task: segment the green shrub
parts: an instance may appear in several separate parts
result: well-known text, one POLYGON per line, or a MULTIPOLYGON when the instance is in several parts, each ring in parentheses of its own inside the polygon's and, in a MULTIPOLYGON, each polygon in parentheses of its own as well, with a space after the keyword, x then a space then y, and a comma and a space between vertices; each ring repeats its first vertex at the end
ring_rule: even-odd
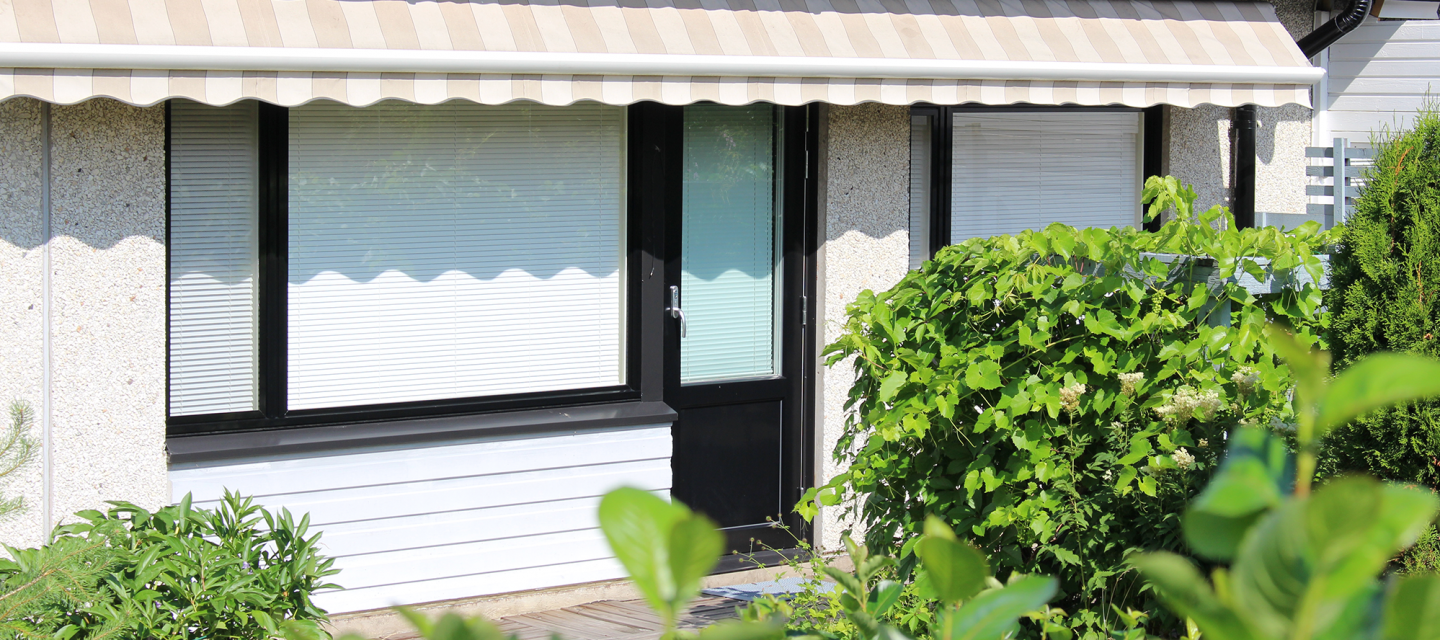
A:
MULTIPOLYGON (((1440 357, 1440 110, 1434 101, 1421 110, 1411 130, 1377 136, 1377 158, 1368 183, 1342 233, 1333 264, 1332 289, 1325 301, 1333 311, 1332 346, 1337 372, 1372 352, 1397 351, 1440 357)), ((1324 471, 1331 474, 1362 469, 1385 479, 1440 487, 1440 401, 1423 401, 1381 411, 1341 429, 1327 438, 1324 471)))
MULTIPOLYGON (((945 249, 886 293, 863 292, 849 308, 845 334, 827 349, 830 364, 853 358, 857 376, 847 405, 851 411, 834 456, 849 469, 807 496, 798 509, 812 517, 820 505, 852 504, 871 548, 908 555, 928 513, 943 517, 987 552, 997 571, 1058 576, 1069 625, 1101 635, 1116 625, 1113 606, 1153 611, 1150 596, 1124 561, 1132 550, 1184 550, 1178 514, 1211 476, 1227 431, 1236 424, 1290 422, 1289 375, 1260 336, 1268 318, 1285 319, 1312 345, 1322 331, 1321 293, 1309 283, 1257 299, 1233 281, 1239 276, 1319 279, 1321 264, 1314 254, 1327 240, 1313 223, 1287 235, 1275 229, 1216 231, 1217 223, 1234 224, 1223 209, 1193 213, 1194 193, 1173 178, 1152 178, 1145 188, 1152 215, 1174 205, 1177 218, 1153 234, 1127 228, 1079 230, 1056 224, 1040 232, 968 240, 945 249), (1233 310, 1228 324, 1221 314, 1227 301, 1233 310), (1168 261, 1152 253, 1191 256, 1168 261)), ((1183 624, 1170 618, 1150 622, 1177 632, 1183 624)))
POLYGON ((1367 357, 1332 379, 1329 354, 1309 350, 1283 331, 1271 331, 1272 342, 1294 373, 1294 402, 1297 419, 1291 445, 1264 428, 1246 427, 1233 433, 1223 465, 1202 494, 1192 502, 1183 517, 1185 533, 1193 548, 1212 563, 1209 581, 1188 559, 1164 552, 1139 554, 1133 560, 1151 583, 1160 588, 1166 606, 1193 621, 1207 640, 1429 640, 1440 636, 1440 575, 1426 574, 1378 579, 1393 555, 1411 545, 1440 512, 1440 500, 1433 491, 1398 483, 1382 483, 1363 473, 1335 479, 1312 491, 1317 444, 1326 433, 1371 410, 1417 399, 1440 396, 1440 361, 1408 354, 1386 353, 1367 357))
POLYGON ((327 619, 324 611, 312 604, 311 595, 321 589, 336 588, 323 580, 338 571, 317 551, 318 534, 307 537, 308 515, 297 523, 286 509, 275 515, 228 491, 216 510, 192 509, 188 495, 181 503, 151 513, 135 505, 116 501, 108 512, 86 511, 76 514, 84 521, 56 528, 53 543, 38 549, 7 548, 13 560, 0 560, 0 629, 18 637, 34 637, 170 639, 207 638, 261 639, 273 637, 283 629, 320 633, 318 623, 327 619))

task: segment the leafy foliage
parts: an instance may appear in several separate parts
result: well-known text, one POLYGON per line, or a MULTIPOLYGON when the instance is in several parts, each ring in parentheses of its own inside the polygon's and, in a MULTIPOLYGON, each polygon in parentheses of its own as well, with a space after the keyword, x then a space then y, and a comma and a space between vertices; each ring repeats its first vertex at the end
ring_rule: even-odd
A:
MULTIPOLYGON (((1440 255, 1440 103, 1431 102, 1417 114, 1413 129, 1377 136, 1375 165, 1367 174, 1368 181, 1343 231, 1333 263, 1332 287, 1325 300, 1334 313, 1331 344, 1337 370, 1348 368, 1369 354, 1389 350, 1440 358, 1440 265, 1435 258, 1440 255)), ((1440 486, 1440 401, 1407 403, 1377 412, 1342 429, 1328 439, 1323 471, 1330 474, 1361 469, 1385 479, 1440 486)))
MULTIPOLYGON (((910 587, 925 591, 922 597, 936 602, 937 623, 935 640, 1003 640, 1014 635, 1019 619, 1040 610, 1056 591, 1055 579, 1014 575, 1009 585, 1002 585, 989 575, 986 561, 976 549, 958 540, 950 528, 933 518, 920 539, 921 577, 909 586, 891 579, 895 558, 871 552, 847 537, 844 542, 855 571, 844 571, 815 560, 814 567, 840 584, 828 601, 836 606, 834 614, 844 616, 853 634, 838 635, 811 627, 785 629, 797 611, 793 602, 772 597, 759 599, 743 612, 742 620, 718 623, 695 634, 678 629, 677 620, 700 590, 700 580, 714 567, 723 548, 723 537, 709 520, 677 502, 667 502, 646 491, 622 487, 603 497, 599 516, 601 527, 614 552, 664 625, 662 639, 691 638, 699 640, 831 640, 841 637, 869 640, 911 640, 909 636, 887 622, 887 616, 910 587)), ((516 640, 482 618, 465 618, 449 612, 434 621, 416 612, 400 609, 425 640, 516 640)), ((286 633, 292 640, 308 640, 303 633, 286 633)), ((359 640, 358 636, 348 635, 341 640, 359 640)))
MULTIPOLYGON (((16 400, 9 407, 9 423, 0 435, 0 479, 6 478, 28 464, 34 457, 38 450, 38 445, 30 434, 30 430, 33 423, 33 411, 27 403, 16 400)), ((23 496, 7 497, 0 497, 0 518, 24 508, 23 496)))
POLYGON ((193 509, 188 495, 181 503, 151 513, 130 503, 114 502, 107 514, 89 510, 76 514, 84 521, 56 528, 53 543, 38 549, 8 549, 13 560, 0 561, 0 578, 5 594, 0 596, 0 627, 20 637, 184 639, 201 638, 269 639, 285 630, 321 635, 318 623, 326 619, 325 612, 314 605, 310 596, 319 589, 336 588, 323 580, 338 571, 318 551, 319 534, 307 537, 308 516, 296 521, 286 509, 275 515, 228 491, 215 510, 193 509))
MULTIPOLYGON (((847 405, 851 412, 834 455, 849 470, 808 494, 798 509, 809 518, 823 505, 848 504, 866 528, 867 545, 908 558, 929 514, 941 516, 987 552, 998 571, 1059 576, 1069 625, 1105 634, 1114 622, 1111 605, 1147 609, 1148 598, 1123 558, 1134 549, 1182 549, 1179 513, 1211 476, 1225 432, 1237 424, 1294 421, 1287 401, 1291 375, 1261 338, 1267 318, 1286 318, 1307 344, 1318 344, 1322 332, 1321 293, 1301 275, 1318 282, 1322 265, 1315 254, 1329 239, 1311 224, 1287 234, 1275 229, 1235 229, 1226 209, 1193 212, 1194 191, 1172 178, 1151 178, 1144 190, 1151 217, 1171 208, 1178 214, 1156 234, 1124 228, 1078 230, 1055 223, 1041 232, 973 239, 949 247, 886 293, 863 292, 849 308, 845 334, 827 349, 830 364, 853 358, 856 376, 847 405), (1245 276, 1288 284, 1259 299, 1236 282, 1245 276)), ((1178 630, 1180 620, 1161 620, 1178 630)))
POLYGON ((1338 478, 1311 493, 1315 454, 1321 436, 1344 421, 1384 404, 1440 396, 1440 362, 1411 355, 1394 354, 1365 358, 1333 380, 1328 379, 1329 354, 1312 353, 1284 331, 1271 331, 1272 340, 1296 375, 1296 463, 1275 434, 1260 428, 1241 428, 1215 480, 1185 513, 1187 539, 1208 558, 1232 563, 1215 569, 1207 582, 1189 560, 1171 553, 1142 554, 1134 560, 1147 579, 1161 589, 1166 605, 1195 622, 1205 637, 1216 640, 1415 639, 1440 637, 1440 576, 1426 574, 1392 578, 1383 583, 1376 578, 1396 552, 1412 544, 1440 510, 1440 500, 1433 492, 1406 485, 1383 483, 1364 475, 1338 478), (1398 381, 1408 381, 1403 392, 1392 391, 1398 381))

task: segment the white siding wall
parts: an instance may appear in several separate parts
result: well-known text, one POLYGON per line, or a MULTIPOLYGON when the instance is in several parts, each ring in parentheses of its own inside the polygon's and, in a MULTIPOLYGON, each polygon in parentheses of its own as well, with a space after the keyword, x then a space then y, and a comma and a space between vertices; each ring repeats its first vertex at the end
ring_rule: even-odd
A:
POLYGON ((669 495, 671 444, 669 425, 643 427, 307 458, 171 468, 171 479, 175 501, 189 492, 197 505, 213 506, 226 487, 254 497, 273 511, 285 506, 298 516, 308 512, 327 552, 343 571, 333 579, 347 590, 323 594, 316 602, 335 613, 556 586, 624 577, 595 524, 599 496, 612 488, 629 485, 669 495))
POLYGON ((1323 118, 1323 128, 1330 132, 1321 136, 1321 143, 1328 146, 1334 137, 1347 137, 1355 144, 1368 144, 1371 132, 1379 129, 1382 125, 1405 126, 1420 104, 1427 90, 1440 98, 1440 20, 1379 21, 1370 17, 1365 23, 1330 47, 1328 51, 1328 107, 1323 118))

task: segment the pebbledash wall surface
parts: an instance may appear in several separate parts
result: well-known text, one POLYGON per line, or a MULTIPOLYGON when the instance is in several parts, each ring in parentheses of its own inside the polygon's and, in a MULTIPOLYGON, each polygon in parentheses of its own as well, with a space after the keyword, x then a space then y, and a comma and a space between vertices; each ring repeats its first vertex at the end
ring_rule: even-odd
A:
MULTIPOLYGON (((154 509, 193 491, 197 502, 213 501, 225 486, 261 496, 260 502, 310 512, 326 534, 327 551, 340 558, 342 591, 320 599, 332 611, 355 611, 392 605, 402 584, 405 602, 423 602, 617 578, 621 575, 592 524, 596 498, 603 489, 624 483, 662 491, 669 488, 671 442, 668 424, 304 456, 170 465, 166 453, 166 295, 164 111, 97 98, 74 106, 47 106, 30 98, 0 101, 0 401, 25 400, 38 411, 34 433, 50 444, 42 459, 18 473, 2 490, 25 497, 26 511, 0 523, 0 541, 17 546, 37 545, 48 529, 80 509, 103 508, 105 500, 126 500, 154 509)), ((824 109, 819 275, 821 342, 837 337, 845 305, 864 289, 884 290, 905 274, 909 257, 909 111, 903 106, 865 104, 824 109)), ((1166 108, 1164 170, 1198 185, 1204 206, 1231 198, 1229 108, 1166 108)), ((1257 210, 1290 212, 1303 211, 1304 147, 1310 140, 1308 108, 1260 109, 1257 210)), ((822 372, 816 381, 817 473, 822 481, 838 471, 828 455, 844 418, 842 407, 853 371, 843 363, 822 372)), ((846 524, 827 508, 816 531, 823 546, 833 548, 846 524)), ((1280 15, 1294 35, 1304 35, 1312 17, 1281 4, 1280 15)))

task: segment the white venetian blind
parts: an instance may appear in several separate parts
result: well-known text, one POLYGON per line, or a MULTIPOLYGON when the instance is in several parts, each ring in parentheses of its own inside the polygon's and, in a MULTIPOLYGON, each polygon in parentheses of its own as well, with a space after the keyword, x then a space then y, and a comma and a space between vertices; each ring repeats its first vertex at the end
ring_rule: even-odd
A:
POLYGON ((256 280, 258 253, 257 236, 257 105, 249 101, 225 107, 213 107, 177 99, 171 103, 170 148, 170 385, 169 410, 172 417, 256 410, 256 280))
POLYGON ((293 409, 459 398, 616 385, 623 383, 624 108, 590 104, 567 106, 382 103, 364 108, 317 102, 290 110, 289 177, 288 404, 293 409))
POLYGON ((689 329, 681 344, 681 381, 685 383, 773 376, 778 373, 777 289, 776 136, 773 105, 732 106, 701 104, 684 107, 683 207, 681 261, 681 295, 689 329))
POLYGON ((1055 221, 1079 228, 1136 225, 1139 208, 1139 140, 1142 114, 1134 112, 991 112, 954 114, 953 127, 951 238, 954 243, 967 238, 1019 233, 1023 229, 1041 229, 1055 221))
POLYGON ((913 270, 921 267, 930 256, 930 188, 932 167, 931 162, 931 129, 930 116, 912 116, 911 121, 910 157, 911 161, 910 174, 909 249, 910 253, 909 268, 913 270))

